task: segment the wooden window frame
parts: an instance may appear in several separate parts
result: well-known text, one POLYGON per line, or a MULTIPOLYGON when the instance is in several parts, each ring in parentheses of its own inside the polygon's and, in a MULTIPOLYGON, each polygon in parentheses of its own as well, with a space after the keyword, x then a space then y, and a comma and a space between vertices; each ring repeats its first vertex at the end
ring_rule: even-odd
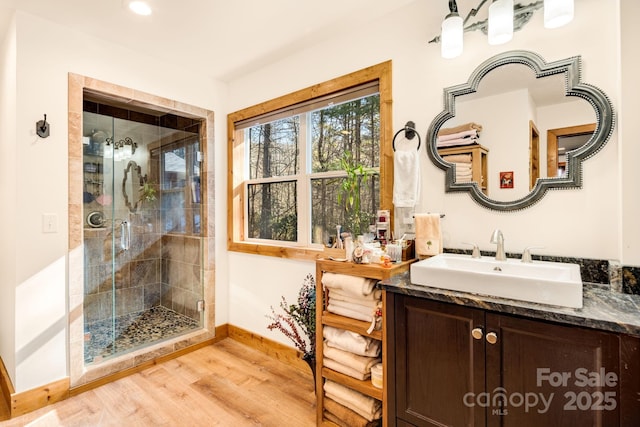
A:
POLYGON ((393 180, 393 155, 392 140, 393 134, 392 119, 391 60, 321 83, 306 88, 227 115, 227 152, 228 160, 227 195, 227 242, 228 251, 279 257, 284 258, 313 260, 324 257, 324 249, 315 247, 297 247, 266 243, 248 242, 244 235, 244 226, 246 211, 246 202, 244 192, 244 169, 245 147, 244 141, 237 141, 233 138, 236 132, 235 123, 257 116, 303 102, 377 80, 379 85, 380 103, 380 209, 387 209, 393 212, 392 200, 393 180))

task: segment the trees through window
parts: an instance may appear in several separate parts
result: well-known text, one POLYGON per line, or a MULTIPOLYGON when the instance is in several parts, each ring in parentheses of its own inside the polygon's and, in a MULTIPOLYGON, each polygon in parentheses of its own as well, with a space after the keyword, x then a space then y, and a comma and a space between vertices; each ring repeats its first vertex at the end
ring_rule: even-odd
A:
POLYGON ((385 147, 384 122, 389 116, 388 110, 381 107, 381 99, 386 99, 386 93, 380 93, 380 78, 372 79, 368 75, 368 80, 349 86, 314 97, 306 97, 300 93, 293 94, 292 100, 299 101, 270 111, 264 105, 230 115, 229 123, 233 124, 230 163, 233 167, 229 196, 232 217, 230 229, 234 242, 318 248, 326 247, 334 241, 338 226, 354 235, 367 232, 377 210, 382 208, 381 187, 386 170, 381 161, 385 147))

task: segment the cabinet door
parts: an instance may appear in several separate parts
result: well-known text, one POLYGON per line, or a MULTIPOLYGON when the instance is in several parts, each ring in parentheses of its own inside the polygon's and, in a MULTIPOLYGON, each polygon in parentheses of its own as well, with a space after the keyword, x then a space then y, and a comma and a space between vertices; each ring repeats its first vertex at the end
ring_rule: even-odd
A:
POLYGON ((398 418, 417 426, 480 426, 485 424, 485 408, 463 404, 468 393, 479 393, 484 391, 485 379, 484 340, 472 338, 472 330, 483 325, 484 313, 480 310, 414 298, 401 296, 396 298, 395 309, 395 374, 396 413, 398 418))
POLYGON ((496 344, 486 343, 486 375, 487 387, 485 399, 478 402, 490 403, 487 407, 487 426, 564 426, 619 426, 620 371, 619 366, 619 335, 583 328, 565 326, 501 315, 486 313, 487 333, 495 333, 496 344))

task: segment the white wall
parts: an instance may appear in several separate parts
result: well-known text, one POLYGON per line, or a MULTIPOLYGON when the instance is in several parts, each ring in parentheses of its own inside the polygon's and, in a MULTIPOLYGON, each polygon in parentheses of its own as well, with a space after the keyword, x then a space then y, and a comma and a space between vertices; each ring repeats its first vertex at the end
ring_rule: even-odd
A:
MULTIPOLYGON (((66 256, 68 243, 67 104, 67 77, 69 72, 88 76, 215 111, 222 109, 223 86, 200 74, 182 67, 183 61, 178 57, 173 65, 74 31, 19 11, 16 15, 17 45, 15 119, 15 137, 6 139, 13 142, 15 165, 11 179, 16 181, 15 216, 9 226, 21 231, 2 246, 2 259, 13 256, 13 281, 2 285, 15 288, 15 362, 10 349, 0 348, 0 355, 7 364, 10 371, 15 370, 14 386, 18 392, 57 380, 67 375, 67 281, 66 256), (42 232, 42 213, 52 213, 58 216, 58 233, 48 234, 42 232), (51 136, 42 140, 35 135, 35 123, 46 113, 51 126, 51 136)), ((217 322, 226 323, 226 292, 224 282, 218 279, 219 288, 217 322)), ((223 211, 217 210, 216 229, 225 230, 223 211)), ((224 127, 216 127, 216 141, 225 141, 224 127)), ((223 183, 216 182, 216 194, 224 196, 223 183)), ((223 176, 224 166, 216 165, 216 169, 223 176)), ((220 235, 219 247, 224 245, 224 235, 220 235)), ((216 118, 224 123, 224 114, 218 114, 216 118)), ((216 155, 216 161, 221 163, 223 156, 216 155)), ((3 95, 3 103, 12 101, 3 95)))
MULTIPOLYGON (((389 59, 393 61, 393 120, 395 131, 412 119, 424 137, 431 121, 442 109, 442 88, 466 82, 475 67, 490 56, 506 50, 523 49, 538 52, 549 62, 575 55, 583 55, 583 81, 598 86, 610 96, 615 109, 620 110, 618 33, 619 26, 616 2, 592 0, 577 1, 575 20, 568 26, 553 30, 543 30, 542 11, 537 12, 528 26, 516 34, 509 44, 489 47, 482 32, 465 33, 465 54, 453 60, 440 59, 440 45, 427 43, 434 35, 423 30, 421 19, 430 13, 430 2, 417 1, 367 26, 371 31, 355 28, 348 34, 336 34, 335 38, 310 47, 295 55, 231 82, 229 88, 229 111, 234 111, 389 59)), ((640 264, 640 253, 636 250, 630 258, 621 249, 624 231, 621 225, 620 175, 619 168, 619 126, 606 147, 595 157, 584 162, 584 189, 551 191, 536 205, 520 212, 500 213, 478 207, 467 194, 444 194, 444 173, 430 163, 425 153, 422 157, 422 199, 417 211, 446 213, 443 223, 445 246, 463 248, 462 242, 477 242, 483 250, 496 250, 488 241, 494 227, 504 231, 506 251, 521 252, 526 245, 544 246, 540 253, 602 259, 621 259, 628 263, 640 264)), ((305 268, 299 268, 299 262, 250 257, 230 252, 230 320, 243 322, 242 326, 261 335, 287 342, 279 333, 266 331, 268 320, 258 316, 244 317, 243 310, 250 306, 260 313, 268 313, 270 305, 278 303, 280 295, 290 295, 303 279, 305 268), (251 278, 238 268, 250 260, 252 264, 251 278), (270 299, 265 299, 265 288, 269 289, 270 299), (282 268, 289 264, 294 269, 282 268), (280 267, 274 271, 274 262, 280 267)), ((625 211, 638 212, 638 199, 628 190, 625 211)), ((626 239, 631 246, 638 244, 636 239, 626 239)))
POLYGON ((488 185, 488 196, 494 200, 503 201, 515 200, 525 196, 529 191, 529 122, 531 115, 529 91, 524 89, 482 97, 465 102, 463 96, 456 103, 456 116, 444 123, 443 127, 451 127, 465 123, 474 122, 482 125, 484 129, 480 133, 479 143, 488 149, 488 174, 486 178, 488 185), (514 187, 506 189, 500 188, 499 172, 510 171, 514 172, 514 187), (518 149, 514 151, 514 144, 518 149))
MULTIPOLYGON (((618 126, 621 146, 620 154, 621 176, 620 174, 621 208, 622 216, 621 227, 616 230, 621 237, 619 244, 622 255, 622 260, 625 265, 640 265, 640 200, 640 169, 637 164, 640 157, 640 143, 638 143, 638 132, 637 125, 640 112, 640 80, 637 75, 637 71, 640 67, 640 58, 637 54, 637 43, 640 38, 640 28, 637 24, 637 19, 640 14, 640 2, 620 1, 621 35, 621 62, 618 92, 626 96, 621 96, 618 126)), ((613 232, 614 228, 608 228, 613 232)))
POLYGON ((15 141, 15 132, 16 74, 15 70, 16 56, 15 23, 13 20, 0 46, 0 107, 0 198, 3 202, 3 206, 0 210, 0 263, 0 328, 0 353, 10 376, 13 382, 15 375, 15 264, 16 259, 13 249, 13 243, 16 239, 16 229, 14 225, 16 218, 16 194, 17 188, 15 184, 16 169, 15 165, 16 153, 16 146, 10 141, 15 141))

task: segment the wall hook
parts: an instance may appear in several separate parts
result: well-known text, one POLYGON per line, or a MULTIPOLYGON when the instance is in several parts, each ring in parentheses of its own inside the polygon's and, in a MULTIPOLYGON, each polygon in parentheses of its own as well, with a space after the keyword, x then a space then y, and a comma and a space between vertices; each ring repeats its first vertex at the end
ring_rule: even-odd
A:
POLYGON ((415 123, 412 121, 408 121, 405 125, 404 131, 405 133, 405 138, 410 140, 414 138, 416 134, 415 127, 415 123))
POLYGON ((50 125, 46 120, 46 114, 44 114, 44 120, 41 120, 36 123, 36 132, 39 137, 44 138, 48 137, 50 134, 50 125))

